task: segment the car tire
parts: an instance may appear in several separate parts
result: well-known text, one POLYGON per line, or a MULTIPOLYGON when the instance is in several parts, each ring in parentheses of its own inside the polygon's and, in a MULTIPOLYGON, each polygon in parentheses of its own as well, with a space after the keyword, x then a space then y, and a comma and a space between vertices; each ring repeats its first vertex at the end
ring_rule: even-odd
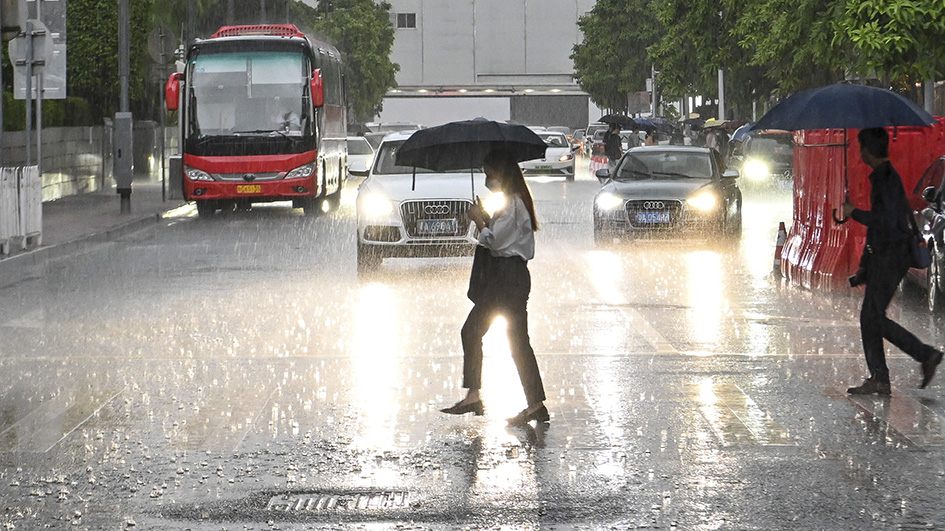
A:
POLYGON ((382 257, 378 255, 375 251, 364 245, 358 242, 357 247, 357 270, 359 275, 363 275, 371 273, 377 270, 382 263, 382 257))
POLYGON ((945 298, 942 293, 941 278, 941 265, 935 257, 933 252, 933 259, 927 271, 927 302, 930 313, 935 313, 940 311, 945 305, 945 298))

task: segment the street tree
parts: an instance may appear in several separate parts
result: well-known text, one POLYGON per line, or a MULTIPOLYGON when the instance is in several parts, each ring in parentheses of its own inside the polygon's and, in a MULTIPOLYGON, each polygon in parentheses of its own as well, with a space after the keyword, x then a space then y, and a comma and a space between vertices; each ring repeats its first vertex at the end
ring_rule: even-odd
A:
POLYGON ((389 13, 392 6, 386 2, 377 3, 372 0, 334 0, 330 2, 320 2, 312 25, 316 31, 341 50, 344 66, 345 86, 349 107, 358 123, 368 121, 381 112, 383 105, 383 99, 388 90, 397 86, 395 76, 400 66, 390 60, 394 39, 394 32, 389 13))
MULTIPOLYGON (((111 116, 118 110, 120 99, 120 75, 118 65, 118 16, 115 0, 70 0, 66 22, 68 39, 67 60, 67 94, 85 99, 88 103, 91 114, 98 118, 111 116)), ((147 44, 152 12, 152 0, 137 0, 129 2, 130 24, 130 44, 131 70, 129 80, 129 95, 132 113, 138 113, 147 108, 146 86, 147 70, 151 60, 148 55, 147 44)))
POLYGON ((627 93, 645 90, 645 81, 651 74, 651 64, 645 52, 663 30, 653 14, 651 2, 647 0, 599 0, 588 14, 579 19, 578 25, 583 33, 583 41, 574 46, 571 58, 574 64, 574 76, 579 85, 599 107, 621 112, 627 110, 627 93))

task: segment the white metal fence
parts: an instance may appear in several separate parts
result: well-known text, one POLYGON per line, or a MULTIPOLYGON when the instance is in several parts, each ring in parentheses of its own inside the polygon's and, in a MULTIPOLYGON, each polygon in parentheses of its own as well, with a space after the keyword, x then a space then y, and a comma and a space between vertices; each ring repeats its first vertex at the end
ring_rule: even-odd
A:
POLYGON ((0 254, 11 254, 27 248, 41 245, 42 227, 42 183, 37 166, 28 166, 24 167, 8 167, 0 168, 0 254))

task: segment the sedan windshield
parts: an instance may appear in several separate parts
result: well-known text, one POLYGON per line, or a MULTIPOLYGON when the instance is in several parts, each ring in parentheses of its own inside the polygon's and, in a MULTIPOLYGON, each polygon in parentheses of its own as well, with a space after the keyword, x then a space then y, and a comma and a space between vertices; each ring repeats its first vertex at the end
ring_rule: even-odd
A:
POLYGON ((614 179, 620 181, 674 179, 709 179, 714 175, 710 155, 703 152, 659 151, 650 149, 639 152, 633 152, 622 159, 614 175, 614 179))
POLYGON ((453 173, 464 173, 469 175, 470 169, 452 170, 445 172, 440 171, 436 172, 430 169, 408 166, 400 166, 396 164, 396 156, 399 149, 405 141, 388 141, 381 144, 375 160, 374 175, 397 174, 406 174, 453 173))
POLYGON ((548 147, 566 147, 568 144, 567 138, 563 134, 557 133, 538 133, 538 136, 545 142, 548 147))

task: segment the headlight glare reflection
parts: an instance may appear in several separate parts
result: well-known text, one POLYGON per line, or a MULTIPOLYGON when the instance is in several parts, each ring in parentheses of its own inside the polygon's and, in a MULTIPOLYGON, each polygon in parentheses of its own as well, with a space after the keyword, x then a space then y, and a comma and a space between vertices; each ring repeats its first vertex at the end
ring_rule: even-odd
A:
POLYGON ((393 212, 394 207, 392 202, 384 196, 374 193, 369 193, 361 198, 361 208, 364 214, 368 217, 374 218, 386 216, 393 212))
POLYGON ((749 159, 744 164, 743 169, 745 176, 755 181, 761 181, 767 179, 770 175, 770 167, 763 161, 755 159, 749 159))
POLYGON ((718 198, 713 192, 701 192, 687 199, 687 204, 697 210, 707 212, 715 210, 718 204, 718 198))
POLYGON ((613 210, 619 208, 623 203, 623 198, 612 193, 608 192, 602 192, 596 199, 596 205, 602 210, 613 210))

